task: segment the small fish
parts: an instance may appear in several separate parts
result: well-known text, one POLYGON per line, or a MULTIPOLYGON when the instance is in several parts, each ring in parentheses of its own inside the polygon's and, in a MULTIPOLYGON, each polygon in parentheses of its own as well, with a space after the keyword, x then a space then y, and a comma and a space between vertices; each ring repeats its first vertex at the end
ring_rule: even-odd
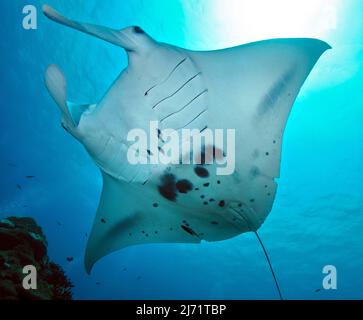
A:
POLYGON ((70 256, 65 259, 69 262, 70 262, 74 260, 74 258, 70 256))
POLYGON ((35 176, 31 175, 27 175, 26 178, 29 179, 35 178, 35 176))

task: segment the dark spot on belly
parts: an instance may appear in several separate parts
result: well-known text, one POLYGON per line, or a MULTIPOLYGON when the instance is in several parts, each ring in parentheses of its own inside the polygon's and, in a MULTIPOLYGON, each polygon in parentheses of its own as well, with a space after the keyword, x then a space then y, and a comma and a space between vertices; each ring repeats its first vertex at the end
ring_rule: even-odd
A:
POLYGON ((145 231, 144 230, 141 231, 144 235, 145 231))
POLYGON ((218 225, 218 222, 216 221, 211 221, 211 224, 216 225, 218 225))
POLYGON ((185 231, 191 235, 196 236, 198 236, 196 232, 188 226, 185 225, 181 225, 181 228, 185 231))
POLYGON ((176 184, 176 189, 181 193, 187 193, 187 192, 192 190, 193 189, 193 185, 192 184, 189 180, 183 179, 184 180, 179 180, 176 184))
POLYGON ((203 202, 204 205, 208 205, 208 202, 206 201, 203 202))
POLYGON ((217 180, 217 184, 221 184, 221 181, 219 180, 217 180))
POLYGON ((269 154, 269 152, 265 152, 265 155, 268 156, 269 154))
POLYGON ((193 189, 196 191, 197 191, 200 189, 198 188, 193 189))
POLYGON ((207 187, 211 184, 209 183, 204 183, 203 186, 205 187, 207 187))
POLYGON ((106 223, 106 221, 103 217, 101 220, 101 223, 106 223))
POLYGON ((214 202, 216 200, 212 198, 209 199, 210 202, 214 202))
POLYGON ((249 200, 251 203, 255 201, 256 200, 252 198, 252 199, 249 200))
POLYGON ((142 34, 144 34, 145 33, 143 29, 138 26, 135 26, 134 29, 135 33, 142 34))
POLYGON ((161 183, 158 187, 159 193, 165 198, 171 201, 175 201, 177 196, 176 193, 175 176, 172 174, 166 173, 168 174, 164 174, 161 178, 161 183))
POLYGON ((240 203, 239 202, 238 207, 242 207, 242 203, 240 203))
POLYGON ((221 207, 224 207, 225 206, 225 202, 226 201, 223 200, 219 201, 218 205, 221 207))
POLYGON ((250 174, 251 178, 255 178, 260 175, 260 171, 258 167, 255 166, 250 169, 250 174))
POLYGON ((259 157, 259 150, 255 149, 252 154, 253 159, 255 159, 259 157))
POLYGON ((158 203, 153 203, 153 207, 156 207, 154 208, 158 207, 158 203))
POLYGON ((208 177, 209 175, 209 174, 208 170, 201 166, 196 166, 194 169, 195 172, 199 177, 204 178, 208 177))
POLYGON ((203 195, 199 196, 203 199, 206 197, 203 195))

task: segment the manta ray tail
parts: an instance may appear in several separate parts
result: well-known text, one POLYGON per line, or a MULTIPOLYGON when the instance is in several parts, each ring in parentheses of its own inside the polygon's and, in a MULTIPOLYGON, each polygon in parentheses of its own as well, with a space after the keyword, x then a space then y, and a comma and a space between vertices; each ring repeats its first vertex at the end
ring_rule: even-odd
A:
POLYGON ((272 265, 267 252, 263 243, 257 232, 258 231, 254 231, 255 234, 263 250, 265 256, 268 263, 275 282, 276 286, 280 299, 280 300, 284 300, 283 299, 280 288, 275 275, 274 271, 272 267, 272 265))

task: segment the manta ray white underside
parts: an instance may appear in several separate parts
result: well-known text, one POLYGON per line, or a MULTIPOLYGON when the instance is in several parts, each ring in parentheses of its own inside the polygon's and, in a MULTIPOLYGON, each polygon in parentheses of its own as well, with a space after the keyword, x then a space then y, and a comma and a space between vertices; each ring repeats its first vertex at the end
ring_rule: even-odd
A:
MULTIPOLYGON (((63 127, 83 144, 90 155, 101 170, 103 177, 103 190, 93 227, 86 250, 85 265, 88 273, 97 260, 111 252, 131 245, 162 242, 197 243, 202 240, 215 241, 230 238, 244 232, 257 230, 271 210, 277 186, 274 179, 279 176, 281 147, 284 129, 292 105, 304 81, 322 53, 330 47, 324 42, 314 39, 272 39, 220 50, 201 52, 191 51, 155 41, 139 27, 131 27, 119 30, 77 22, 65 18, 48 6, 42 8, 47 17, 57 22, 120 46, 127 51, 129 63, 100 102, 87 105, 77 105, 66 100, 66 80, 57 66, 51 64, 46 73, 46 86, 60 108, 63 127), (159 121, 160 128, 235 129, 236 153, 236 166, 233 175, 217 176, 214 164, 186 165, 131 165, 125 156, 130 143, 126 139, 127 133, 134 128, 149 130, 149 121, 159 121)), ((216 150, 223 146, 204 146, 216 150)), ((162 137, 158 137, 162 150, 162 137)), ((142 150, 147 158, 147 150, 142 150)))

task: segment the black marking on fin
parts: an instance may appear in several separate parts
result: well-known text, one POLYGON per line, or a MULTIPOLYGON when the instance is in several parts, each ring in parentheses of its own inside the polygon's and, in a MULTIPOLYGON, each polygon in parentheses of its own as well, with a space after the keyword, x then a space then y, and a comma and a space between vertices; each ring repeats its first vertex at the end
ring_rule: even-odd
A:
POLYGON ((188 226, 185 225, 181 225, 181 228, 185 231, 191 235, 196 236, 198 236, 198 234, 192 229, 188 226))

